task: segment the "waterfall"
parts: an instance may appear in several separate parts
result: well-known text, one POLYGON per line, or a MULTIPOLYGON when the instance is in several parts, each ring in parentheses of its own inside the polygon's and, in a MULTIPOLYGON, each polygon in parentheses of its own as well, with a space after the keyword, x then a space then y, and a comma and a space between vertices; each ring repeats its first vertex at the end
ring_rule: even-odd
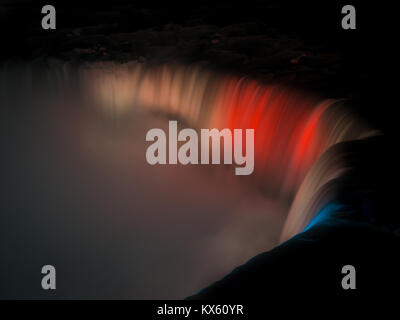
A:
POLYGON ((72 88, 95 109, 89 111, 107 118, 122 119, 130 114, 136 108, 165 114, 169 117, 182 119, 186 125, 196 128, 204 128, 255 129, 255 169, 250 182, 278 197, 287 197, 292 204, 281 237, 281 242, 302 231, 323 205, 326 198, 318 196, 331 181, 344 173, 346 169, 335 146, 343 142, 361 139, 378 133, 347 109, 345 100, 324 99, 315 94, 279 84, 269 83, 256 79, 223 74, 207 70, 199 66, 185 66, 176 64, 151 66, 133 62, 124 64, 106 63, 95 63, 76 66, 69 63, 51 62, 47 68, 25 65, 18 68, 18 77, 12 65, 4 64, 1 69, 1 100, 7 102, 9 82, 12 81, 11 69, 22 84, 20 89, 34 93, 42 82, 55 91, 51 92, 59 98, 72 88))
POLYGON ((330 182, 346 172, 346 164, 335 146, 343 142, 362 139, 379 133, 370 127, 348 109, 344 100, 324 99, 310 93, 276 84, 264 83, 256 79, 219 74, 205 70, 197 66, 167 66, 146 67, 134 63, 125 65, 105 64, 90 65, 82 71, 83 83, 104 108, 113 108, 118 115, 128 111, 132 105, 139 105, 145 108, 156 109, 170 115, 180 117, 192 126, 199 128, 246 128, 255 130, 255 163, 254 184, 278 191, 280 195, 289 195, 292 203, 281 237, 282 242, 302 231, 329 198, 319 196, 330 182))

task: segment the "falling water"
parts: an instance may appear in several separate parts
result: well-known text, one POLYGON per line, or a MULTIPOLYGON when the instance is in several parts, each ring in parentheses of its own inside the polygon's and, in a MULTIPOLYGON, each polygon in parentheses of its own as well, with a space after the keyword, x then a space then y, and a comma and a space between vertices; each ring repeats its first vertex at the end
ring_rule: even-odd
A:
MULTIPOLYGON (((308 202, 311 195, 339 171, 331 172, 333 164, 329 166, 320 164, 310 172, 316 162, 330 147, 341 142, 361 139, 377 133, 348 110, 344 100, 323 99, 310 93, 276 84, 266 84, 254 79, 229 75, 223 75, 205 70, 197 66, 166 65, 158 66, 145 66, 139 63, 134 62, 126 64, 98 63, 76 67, 66 63, 53 63, 44 75, 56 90, 63 91, 73 85, 80 88, 84 96, 106 116, 116 119, 126 117, 135 107, 163 113, 172 118, 182 119, 187 125, 196 128, 204 128, 255 129, 255 164, 254 179, 258 186, 271 190, 278 191, 278 195, 284 195, 296 199, 291 212, 297 207, 299 202, 308 202)), ((26 65, 24 81, 27 86, 31 87, 33 71, 26 65)), ((6 72, 2 72, 3 89, 7 87, 5 83, 6 72)))
POLYGON ((128 112, 133 105, 164 112, 169 115, 183 119, 190 125, 197 128, 246 128, 255 130, 255 167, 254 180, 257 185, 278 191, 280 195, 288 195, 294 199, 281 239, 286 240, 302 230, 317 212, 313 205, 319 208, 324 204, 315 205, 312 200, 320 189, 331 180, 345 172, 344 163, 328 160, 335 159, 334 150, 327 151, 333 146, 342 142, 366 138, 377 133, 348 110, 344 100, 322 99, 312 94, 280 85, 268 84, 249 78, 218 74, 204 70, 199 67, 167 66, 147 67, 136 63, 124 65, 106 64, 94 64, 80 71, 86 88, 105 109, 110 108, 120 116, 128 112), (321 156, 329 152, 329 156, 321 156))
MULTIPOLYGON (((80 176, 93 180, 93 199, 84 200, 80 210, 85 211, 87 201, 100 202, 100 207, 118 202, 102 200, 99 195, 107 193, 107 186, 102 185, 105 180, 115 184, 128 200, 132 182, 125 178, 126 171, 121 170, 116 177, 110 177, 118 166, 125 169, 134 166, 121 150, 127 147, 140 155, 134 159, 145 157, 145 149, 134 150, 136 145, 141 143, 124 124, 136 116, 138 110, 177 120, 180 125, 197 129, 204 128, 255 129, 255 169, 251 176, 233 176, 250 190, 261 190, 266 198, 284 202, 290 206, 279 240, 284 241, 302 231, 321 208, 330 198, 326 196, 328 183, 346 172, 346 163, 337 147, 342 142, 362 139, 378 133, 348 110, 345 101, 322 98, 315 94, 278 84, 268 83, 255 79, 213 72, 198 66, 166 65, 149 66, 137 63, 118 64, 112 63, 98 63, 79 65, 50 60, 44 67, 41 63, 21 64, 6 63, 0 66, 0 98, 3 128, 9 128, 15 138, 9 140, 7 148, 18 151, 17 140, 20 145, 39 144, 36 135, 40 135, 54 150, 34 150, 33 154, 42 154, 36 160, 40 167, 31 166, 32 158, 21 159, 26 172, 33 175, 36 181, 41 179, 42 172, 51 169, 57 185, 70 183, 78 198, 91 193, 86 190, 85 180, 81 183, 80 176), (33 121, 40 127, 44 123, 49 123, 51 129, 35 130, 21 128, 23 124, 33 121), (99 169, 107 178, 96 182, 99 169), (93 171, 86 174, 84 163, 89 163, 88 168, 93 171), (78 154, 86 159, 77 161, 73 157, 78 154), (111 161, 114 166, 110 171, 107 161, 111 161), (20 130, 33 134, 20 135, 20 130), (55 168, 49 168, 49 164, 57 163, 55 168), (44 158, 48 163, 39 164, 44 158), (70 160, 71 166, 63 165, 70 160), (119 129, 125 133, 118 135, 119 129), (72 175, 69 170, 76 170, 72 175), (55 137, 49 136, 50 131, 55 137)), ((258 252, 269 248, 261 245, 256 252, 247 252, 241 255, 247 259, 258 252)), ((19 170, 15 175, 5 172, 5 181, 14 179, 21 174, 19 170)), ((232 265, 224 266, 224 273, 241 261, 232 259, 232 265)), ((223 247, 226 257, 226 248, 234 247, 233 251, 239 248, 236 242, 223 247)), ((66 215, 60 221, 75 219, 80 225, 81 219, 66 215)), ((190 291, 201 287, 208 283, 202 283, 185 289, 190 291)), ((129 210, 148 210, 141 207, 137 208, 129 203, 129 210)), ((281 225, 271 223, 271 228, 280 229, 281 225)), ((215 167, 212 171, 216 174, 222 170, 215 167)), ((269 210, 281 211, 272 205, 269 210)), ((146 218, 136 216, 137 222, 146 218)), ((192 293, 183 288, 184 295, 192 293)), ((50 188, 44 194, 53 194, 50 188)), ((34 203, 35 195, 29 195, 34 203)), ((237 226, 233 235, 237 237, 237 226)), ((21 177, 24 184, 27 177, 21 177)), ((112 207, 106 210, 114 213, 112 207)))

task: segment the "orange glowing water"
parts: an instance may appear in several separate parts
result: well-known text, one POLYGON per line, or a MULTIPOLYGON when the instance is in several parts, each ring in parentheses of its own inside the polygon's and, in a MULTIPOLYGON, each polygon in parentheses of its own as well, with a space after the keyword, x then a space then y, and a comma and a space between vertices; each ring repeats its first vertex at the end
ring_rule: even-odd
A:
POLYGON ((113 108, 117 114, 121 114, 138 105, 151 109, 159 109, 173 116, 178 116, 195 128, 228 128, 255 129, 255 158, 257 175, 269 180, 284 191, 296 190, 307 172, 318 157, 333 144, 343 141, 357 139, 365 135, 370 129, 352 115, 345 112, 340 101, 319 99, 314 95, 276 85, 267 85, 254 80, 220 75, 205 71, 197 67, 165 66, 147 69, 140 65, 133 64, 128 66, 104 65, 93 66, 82 72, 93 93, 106 108, 113 108))
MULTIPOLYGON (((194 66, 162 66, 149 68, 134 63, 126 65, 100 64, 90 66, 82 72, 82 76, 93 95, 106 109, 112 109, 114 114, 122 116, 136 106, 164 112, 172 118, 177 117, 184 120, 190 127, 203 128, 255 129, 255 167, 254 174, 255 183, 293 197, 299 190, 317 159, 333 145, 345 141, 360 139, 375 133, 375 132, 347 110, 343 101, 319 98, 315 95, 279 85, 267 84, 251 79, 213 73, 194 66)), ((306 216, 300 212, 301 202, 309 201, 321 185, 331 179, 332 175, 325 175, 329 168, 322 168, 314 179, 320 183, 308 183, 310 189, 301 191, 304 195, 293 202, 290 216, 306 216)), ((290 235, 301 230, 294 228, 290 235)))

